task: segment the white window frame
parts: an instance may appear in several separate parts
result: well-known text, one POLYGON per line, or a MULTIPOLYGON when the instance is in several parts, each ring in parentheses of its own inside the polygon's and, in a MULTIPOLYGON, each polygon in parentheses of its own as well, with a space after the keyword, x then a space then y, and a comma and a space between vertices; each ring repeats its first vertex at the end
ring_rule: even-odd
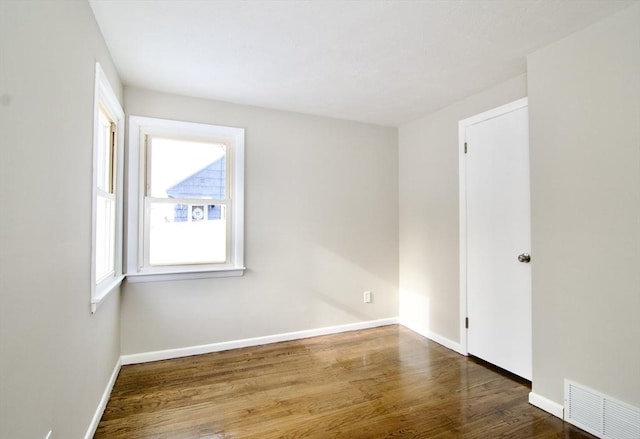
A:
POLYGON ((91 299, 90 304, 91 312, 95 313, 98 307, 106 297, 120 285, 124 277, 123 270, 123 202, 124 112, 100 64, 96 63, 94 103, 93 152, 92 181, 92 236, 91 259, 91 299), (97 224, 97 203, 99 191, 98 184, 98 154, 100 142, 100 116, 101 108, 115 126, 115 151, 112 160, 115 203, 113 270, 108 276, 99 281, 96 278, 97 224))
POLYGON ((127 248, 126 276, 129 282, 139 282, 220 277, 242 276, 245 270, 244 263, 244 129, 206 124, 138 116, 129 116, 128 152, 128 169, 126 242, 127 248), (145 235, 148 229, 145 214, 145 191, 147 166, 146 153, 146 140, 148 136, 153 136, 183 139, 190 138, 220 143, 221 139, 227 146, 227 155, 230 166, 229 196, 231 200, 230 214, 231 218, 228 237, 230 255, 227 264, 208 264, 152 266, 145 262, 145 235))

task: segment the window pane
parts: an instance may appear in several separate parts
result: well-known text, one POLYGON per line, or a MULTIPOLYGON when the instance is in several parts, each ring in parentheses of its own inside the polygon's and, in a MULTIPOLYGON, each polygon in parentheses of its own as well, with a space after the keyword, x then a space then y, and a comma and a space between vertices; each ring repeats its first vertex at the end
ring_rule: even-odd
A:
POLYGON ((112 192, 111 184, 111 180, 113 173, 112 167, 111 146, 111 121, 101 109, 99 113, 98 134, 98 150, 96 151, 97 157, 97 187, 106 192, 112 192))
POLYGON ((199 142, 160 138, 151 138, 150 149, 149 196, 156 198, 226 199, 226 147, 222 144, 199 142))
POLYGON ((111 198, 102 196, 97 196, 96 202, 96 283, 98 283, 114 271, 115 233, 115 200, 111 198))
POLYGON ((222 263, 226 262, 227 236, 226 206, 197 203, 192 204, 164 203, 151 203, 149 215, 149 264, 154 265, 169 265, 222 263))

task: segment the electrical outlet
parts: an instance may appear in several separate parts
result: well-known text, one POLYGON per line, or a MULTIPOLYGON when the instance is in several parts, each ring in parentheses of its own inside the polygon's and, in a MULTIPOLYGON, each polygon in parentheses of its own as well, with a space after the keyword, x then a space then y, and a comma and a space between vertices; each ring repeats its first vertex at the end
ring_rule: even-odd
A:
POLYGON ((363 295, 364 303, 371 303, 372 301, 372 292, 370 291, 365 291, 363 295))

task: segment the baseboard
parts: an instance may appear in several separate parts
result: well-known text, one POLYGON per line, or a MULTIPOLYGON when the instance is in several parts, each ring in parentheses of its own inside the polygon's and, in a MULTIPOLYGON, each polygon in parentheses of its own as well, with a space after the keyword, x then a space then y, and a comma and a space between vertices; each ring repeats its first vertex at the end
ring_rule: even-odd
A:
POLYGON ((529 392, 529 403, 563 420, 564 414, 564 408, 562 405, 552 401, 533 392, 529 392))
POLYGON ((101 398, 97 408, 92 419, 88 429, 85 435, 85 439, 91 439, 93 438, 106 407, 109 399, 117 377, 122 365, 121 358, 119 358, 116 363, 113 371, 101 398))
POLYGON ((294 340, 318 336, 390 325, 398 323, 398 318, 389 318, 321 328, 279 334, 203 345, 126 355, 121 356, 121 363, 124 365, 142 363, 177 358, 241 348, 294 340))
POLYGON ((404 321, 399 321, 401 325, 422 336, 462 355, 467 355, 467 352, 464 351, 461 344, 453 341, 447 338, 433 332, 424 330, 404 321))

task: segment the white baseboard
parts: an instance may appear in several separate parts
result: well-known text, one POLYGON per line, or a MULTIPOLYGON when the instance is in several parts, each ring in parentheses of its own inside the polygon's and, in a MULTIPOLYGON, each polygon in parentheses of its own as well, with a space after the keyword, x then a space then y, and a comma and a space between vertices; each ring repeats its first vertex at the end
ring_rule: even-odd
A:
POLYGON ((533 392, 529 392, 529 403, 563 420, 564 411, 564 407, 562 405, 552 401, 533 392))
POLYGON ((121 361, 122 365, 141 363, 177 358, 241 348, 262 345, 272 343, 301 339, 318 336, 390 325, 398 323, 398 318, 391 318, 320 328, 279 334, 203 345, 126 355, 121 356, 121 361))
POLYGON ((426 331, 413 325, 409 323, 404 321, 400 321, 401 325, 422 336, 462 355, 468 355, 464 350, 460 344, 438 334, 434 333, 430 331, 426 331))
POLYGON ((85 435, 85 439, 91 439, 93 438, 106 407, 109 399, 117 377, 122 365, 121 357, 119 358, 116 363, 113 371, 101 398, 98 406, 95 412, 88 429, 85 435))

